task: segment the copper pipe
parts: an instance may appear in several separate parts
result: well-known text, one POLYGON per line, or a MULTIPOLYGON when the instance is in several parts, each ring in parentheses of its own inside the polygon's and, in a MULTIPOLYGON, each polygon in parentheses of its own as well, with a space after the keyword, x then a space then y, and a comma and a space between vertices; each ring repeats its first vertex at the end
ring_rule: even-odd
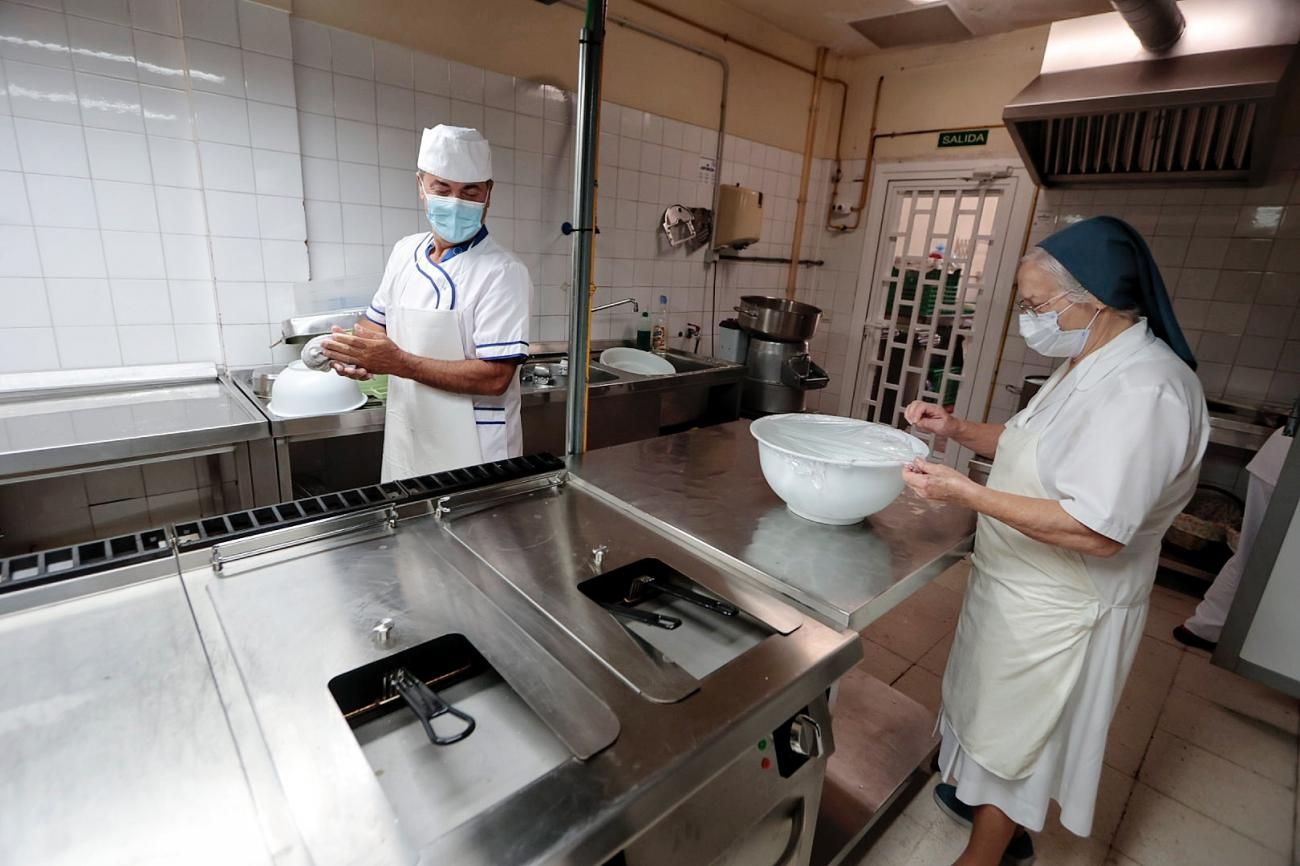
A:
POLYGON ((853 222, 849 224, 836 224, 830 221, 834 211, 835 197, 838 181, 833 183, 827 223, 827 229, 844 233, 850 232, 859 228, 869 198, 871 177, 874 167, 874 156, 877 140, 884 138, 895 138, 915 135, 936 134, 943 132, 956 132, 1005 128, 1002 123, 993 123, 976 126, 907 130, 882 133, 877 131, 877 122, 884 76, 879 76, 873 101, 871 125, 864 169, 858 201, 853 210, 853 222))
MULTIPOLYGON (((858 204, 853 208, 854 222, 850 225, 831 224, 828 216, 827 228, 842 232, 855 231, 861 225, 861 216, 865 209, 869 193, 870 176, 873 168, 875 145, 877 139, 878 117, 884 79, 883 75, 878 77, 874 93, 869 137, 858 204)), ((836 183, 832 188, 831 202, 829 206, 833 215, 836 183)))
MULTIPOLYGON (((732 44, 763 57, 811 76, 817 77, 817 69, 808 67, 780 56, 760 47, 736 38, 725 32, 694 20, 662 6, 652 0, 634 0, 638 4, 668 18, 706 33, 726 43, 732 44)), ((841 78, 822 75, 821 77, 823 82, 837 85, 842 88, 842 92, 835 152, 835 164, 837 175, 840 168, 843 130, 849 93, 849 83, 841 78)))
POLYGON ((811 169, 823 75, 828 49, 824 47, 819 47, 815 74, 806 130, 799 188, 797 199, 794 229, 787 281, 786 296, 793 299, 797 290, 797 280, 807 202, 807 195, 811 169))

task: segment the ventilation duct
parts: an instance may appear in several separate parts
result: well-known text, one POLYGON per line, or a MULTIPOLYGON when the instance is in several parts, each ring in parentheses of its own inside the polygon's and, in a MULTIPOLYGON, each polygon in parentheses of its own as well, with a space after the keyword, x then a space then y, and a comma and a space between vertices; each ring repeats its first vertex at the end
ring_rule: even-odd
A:
POLYGON ((1154 52, 1162 52, 1170 48, 1180 39, 1185 28, 1185 19, 1175 0, 1111 0, 1111 4, 1124 20, 1146 50, 1154 52))
POLYGON ((1300 4, 1290 0, 1241 0, 1228 4, 1207 0, 1185 0, 1181 3, 1112 0, 1119 12, 1055 23, 1051 28, 1040 75, 1004 108, 1003 119, 1036 181, 1045 187, 1145 181, 1162 183, 1259 182, 1267 168, 1273 122, 1284 106, 1281 101, 1300 37, 1300 4), (1159 52, 1146 48, 1143 41, 1167 46, 1159 52))

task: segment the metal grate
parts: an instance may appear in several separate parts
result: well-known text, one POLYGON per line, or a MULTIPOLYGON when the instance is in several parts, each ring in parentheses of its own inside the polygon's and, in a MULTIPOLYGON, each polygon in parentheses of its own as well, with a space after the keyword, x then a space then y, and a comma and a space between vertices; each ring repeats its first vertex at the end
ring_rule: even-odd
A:
POLYGON ((1033 163, 1046 183, 1130 180, 1151 176, 1166 180, 1193 179, 1247 180, 1251 170, 1260 106, 1257 102, 1231 102, 1218 104, 1113 112, 1019 122, 1019 131, 1033 163))
POLYGON ((540 454, 473 466, 441 473, 309 497, 262 508, 246 510, 176 525, 175 530, 178 548, 183 551, 199 549, 266 531, 363 510, 387 503, 412 502, 483 486, 514 480, 545 472, 562 470, 566 464, 549 454, 540 454))
MULTIPOLYGON (((202 549, 276 528, 281 528, 391 503, 412 502, 565 469, 565 462, 549 454, 543 453, 408 479, 330 493, 178 524, 170 527, 179 551, 202 549)), ((102 540, 0 559, 0 594, 91 574, 169 556, 172 550, 167 527, 102 540)))
POLYGON ((170 555, 170 546, 166 530, 161 527, 141 532, 65 547, 0 559, 0 594, 88 575, 109 569, 157 559, 170 555))

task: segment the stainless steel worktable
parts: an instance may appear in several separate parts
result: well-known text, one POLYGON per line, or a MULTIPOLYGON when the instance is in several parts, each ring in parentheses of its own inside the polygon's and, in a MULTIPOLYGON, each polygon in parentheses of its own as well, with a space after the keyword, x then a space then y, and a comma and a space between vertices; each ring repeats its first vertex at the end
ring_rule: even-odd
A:
POLYGON ((270 436, 265 418, 208 364, 181 364, 99 370, 82 370, 0 376, 0 478, 27 476, 175 453, 228 446, 270 436))
POLYGON ((964 555, 974 531, 974 513, 958 507, 924 502, 907 492, 887 508, 857 525, 845 527, 817 524, 792 515, 763 479, 748 420, 589 452, 575 465, 578 476, 628 504, 679 539, 727 559, 758 581, 788 597, 833 626, 861 630, 964 555))

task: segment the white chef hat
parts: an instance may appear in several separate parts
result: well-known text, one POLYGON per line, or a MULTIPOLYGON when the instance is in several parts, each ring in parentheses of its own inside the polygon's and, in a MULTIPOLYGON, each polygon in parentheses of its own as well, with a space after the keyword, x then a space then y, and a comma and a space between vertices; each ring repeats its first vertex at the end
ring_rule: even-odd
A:
POLYGON ((423 130, 417 163, 419 169, 445 180, 460 183, 482 182, 492 179, 491 152, 489 143, 477 129, 440 125, 423 130))

